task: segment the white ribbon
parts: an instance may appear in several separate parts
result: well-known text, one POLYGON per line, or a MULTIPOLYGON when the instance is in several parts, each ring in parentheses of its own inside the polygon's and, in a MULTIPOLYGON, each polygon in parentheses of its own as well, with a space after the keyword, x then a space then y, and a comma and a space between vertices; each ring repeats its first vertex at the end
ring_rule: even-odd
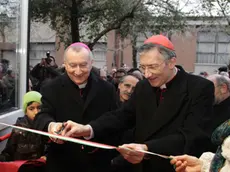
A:
MULTIPOLYGON (((27 131, 33 133, 39 134, 45 136, 47 136, 53 138, 60 139, 62 140, 71 142, 84 145, 98 148, 107 149, 117 149, 117 147, 109 145, 99 143, 85 140, 69 137, 59 135, 51 134, 47 132, 27 128, 13 125, 11 125, 4 123, 0 122, 0 125, 2 125, 17 129, 27 131)), ((167 159, 170 159, 170 156, 163 155, 147 151, 141 150, 135 150, 135 151, 156 156, 167 159)), ((123 148, 132 151, 134 151, 127 148, 123 148)))
POLYGON ((51 134, 47 132, 37 130, 33 129, 31 129, 23 127, 11 125, 5 123, 1 123, 0 121, 0 125, 2 125, 17 129, 27 131, 33 133, 39 134, 41 135, 50 137, 63 140, 66 141, 67 141, 75 143, 89 146, 94 147, 105 149, 116 149, 116 147, 114 146, 112 146, 104 144, 88 141, 80 139, 69 137, 59 135, 51 134))

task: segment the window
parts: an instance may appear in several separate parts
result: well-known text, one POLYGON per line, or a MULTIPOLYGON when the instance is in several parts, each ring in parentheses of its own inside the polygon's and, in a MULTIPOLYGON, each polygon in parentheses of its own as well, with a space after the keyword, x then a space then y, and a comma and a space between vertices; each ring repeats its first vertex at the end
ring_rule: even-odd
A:
POLYGON ((224 64, 228 64, 230 59, 230 36, 223 32, 213 31, 200 31, 198 32, 197 43, 197 63, 205 63, 224 64))
POLYGON ((56 52, 55 46, 55 42, 46 42, 40 43, 30 42, 30 65, 34 67, 37 63, 40 63, 42 58, 46 58, 46 54, 49 50, 51 56, 55 56, 55 50, 56 52))
POLYGON ((104 61, 102 62, 106 61, 106 52, 101 50, 97 50, 93 51, 94 56, 94 60, 97 61, 104 61))
POLYGON ((22 100, 22 95, 24 95, 26 90, 26 60, 27 48, 26 50, 27 42, 27 20, 28 0, 5 0, 0 2, 0 62, 0 115, 13 111, 20 108, 22 104, 20 100, 22 100), (21 60, 24 63, 20 63, 21 60), (24 8, 24 10, 21 9, 24 8))

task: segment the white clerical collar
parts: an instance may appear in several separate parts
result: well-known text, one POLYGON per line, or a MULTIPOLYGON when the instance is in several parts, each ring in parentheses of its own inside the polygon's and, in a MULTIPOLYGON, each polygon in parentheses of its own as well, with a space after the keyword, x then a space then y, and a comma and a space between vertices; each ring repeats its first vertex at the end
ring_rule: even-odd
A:
MULTIPOLYGON (((162 84, 164 85, 160 86, 160 89, 166 89, 166 87, 167 89, 166 84, 162 84)), ((172 79, 175 77, 178 71, 179 70, 175 67, 174 69, 175 73, 174 77, 172 79)))
POLYGON ((79 89, 82 89, 86 87, 87 83, 86 81, 85 83, 78 85, 79 89))

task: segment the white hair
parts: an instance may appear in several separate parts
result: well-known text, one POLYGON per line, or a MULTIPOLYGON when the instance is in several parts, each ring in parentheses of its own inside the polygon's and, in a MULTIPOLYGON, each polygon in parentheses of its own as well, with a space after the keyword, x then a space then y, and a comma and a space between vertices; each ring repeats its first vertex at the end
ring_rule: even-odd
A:
POLYGON ((228 90, 230 93, 230 81, 229 77, 228 77, 224 75, 217 74, 213 74, 213 75, 208 76, 208 79, 215 79, 217 86, 221 85, 226 84, 228 90))

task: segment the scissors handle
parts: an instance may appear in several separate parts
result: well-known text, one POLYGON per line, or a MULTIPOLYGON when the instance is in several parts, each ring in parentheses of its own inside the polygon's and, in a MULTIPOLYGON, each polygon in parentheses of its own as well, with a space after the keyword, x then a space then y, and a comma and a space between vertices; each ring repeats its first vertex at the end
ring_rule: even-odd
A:
MULTIPOLYGON (((173 158, 171 157, 170 157, 168 158, 170 162, 173 158)), ((176 165, 174 163, 173 168, 176 169, 176 165)))
POLYGON ((65 126, 63 121, 62 126, 60 130, 55 132, 57 134, 62 134, 60 133, 64 130, 65 126))

